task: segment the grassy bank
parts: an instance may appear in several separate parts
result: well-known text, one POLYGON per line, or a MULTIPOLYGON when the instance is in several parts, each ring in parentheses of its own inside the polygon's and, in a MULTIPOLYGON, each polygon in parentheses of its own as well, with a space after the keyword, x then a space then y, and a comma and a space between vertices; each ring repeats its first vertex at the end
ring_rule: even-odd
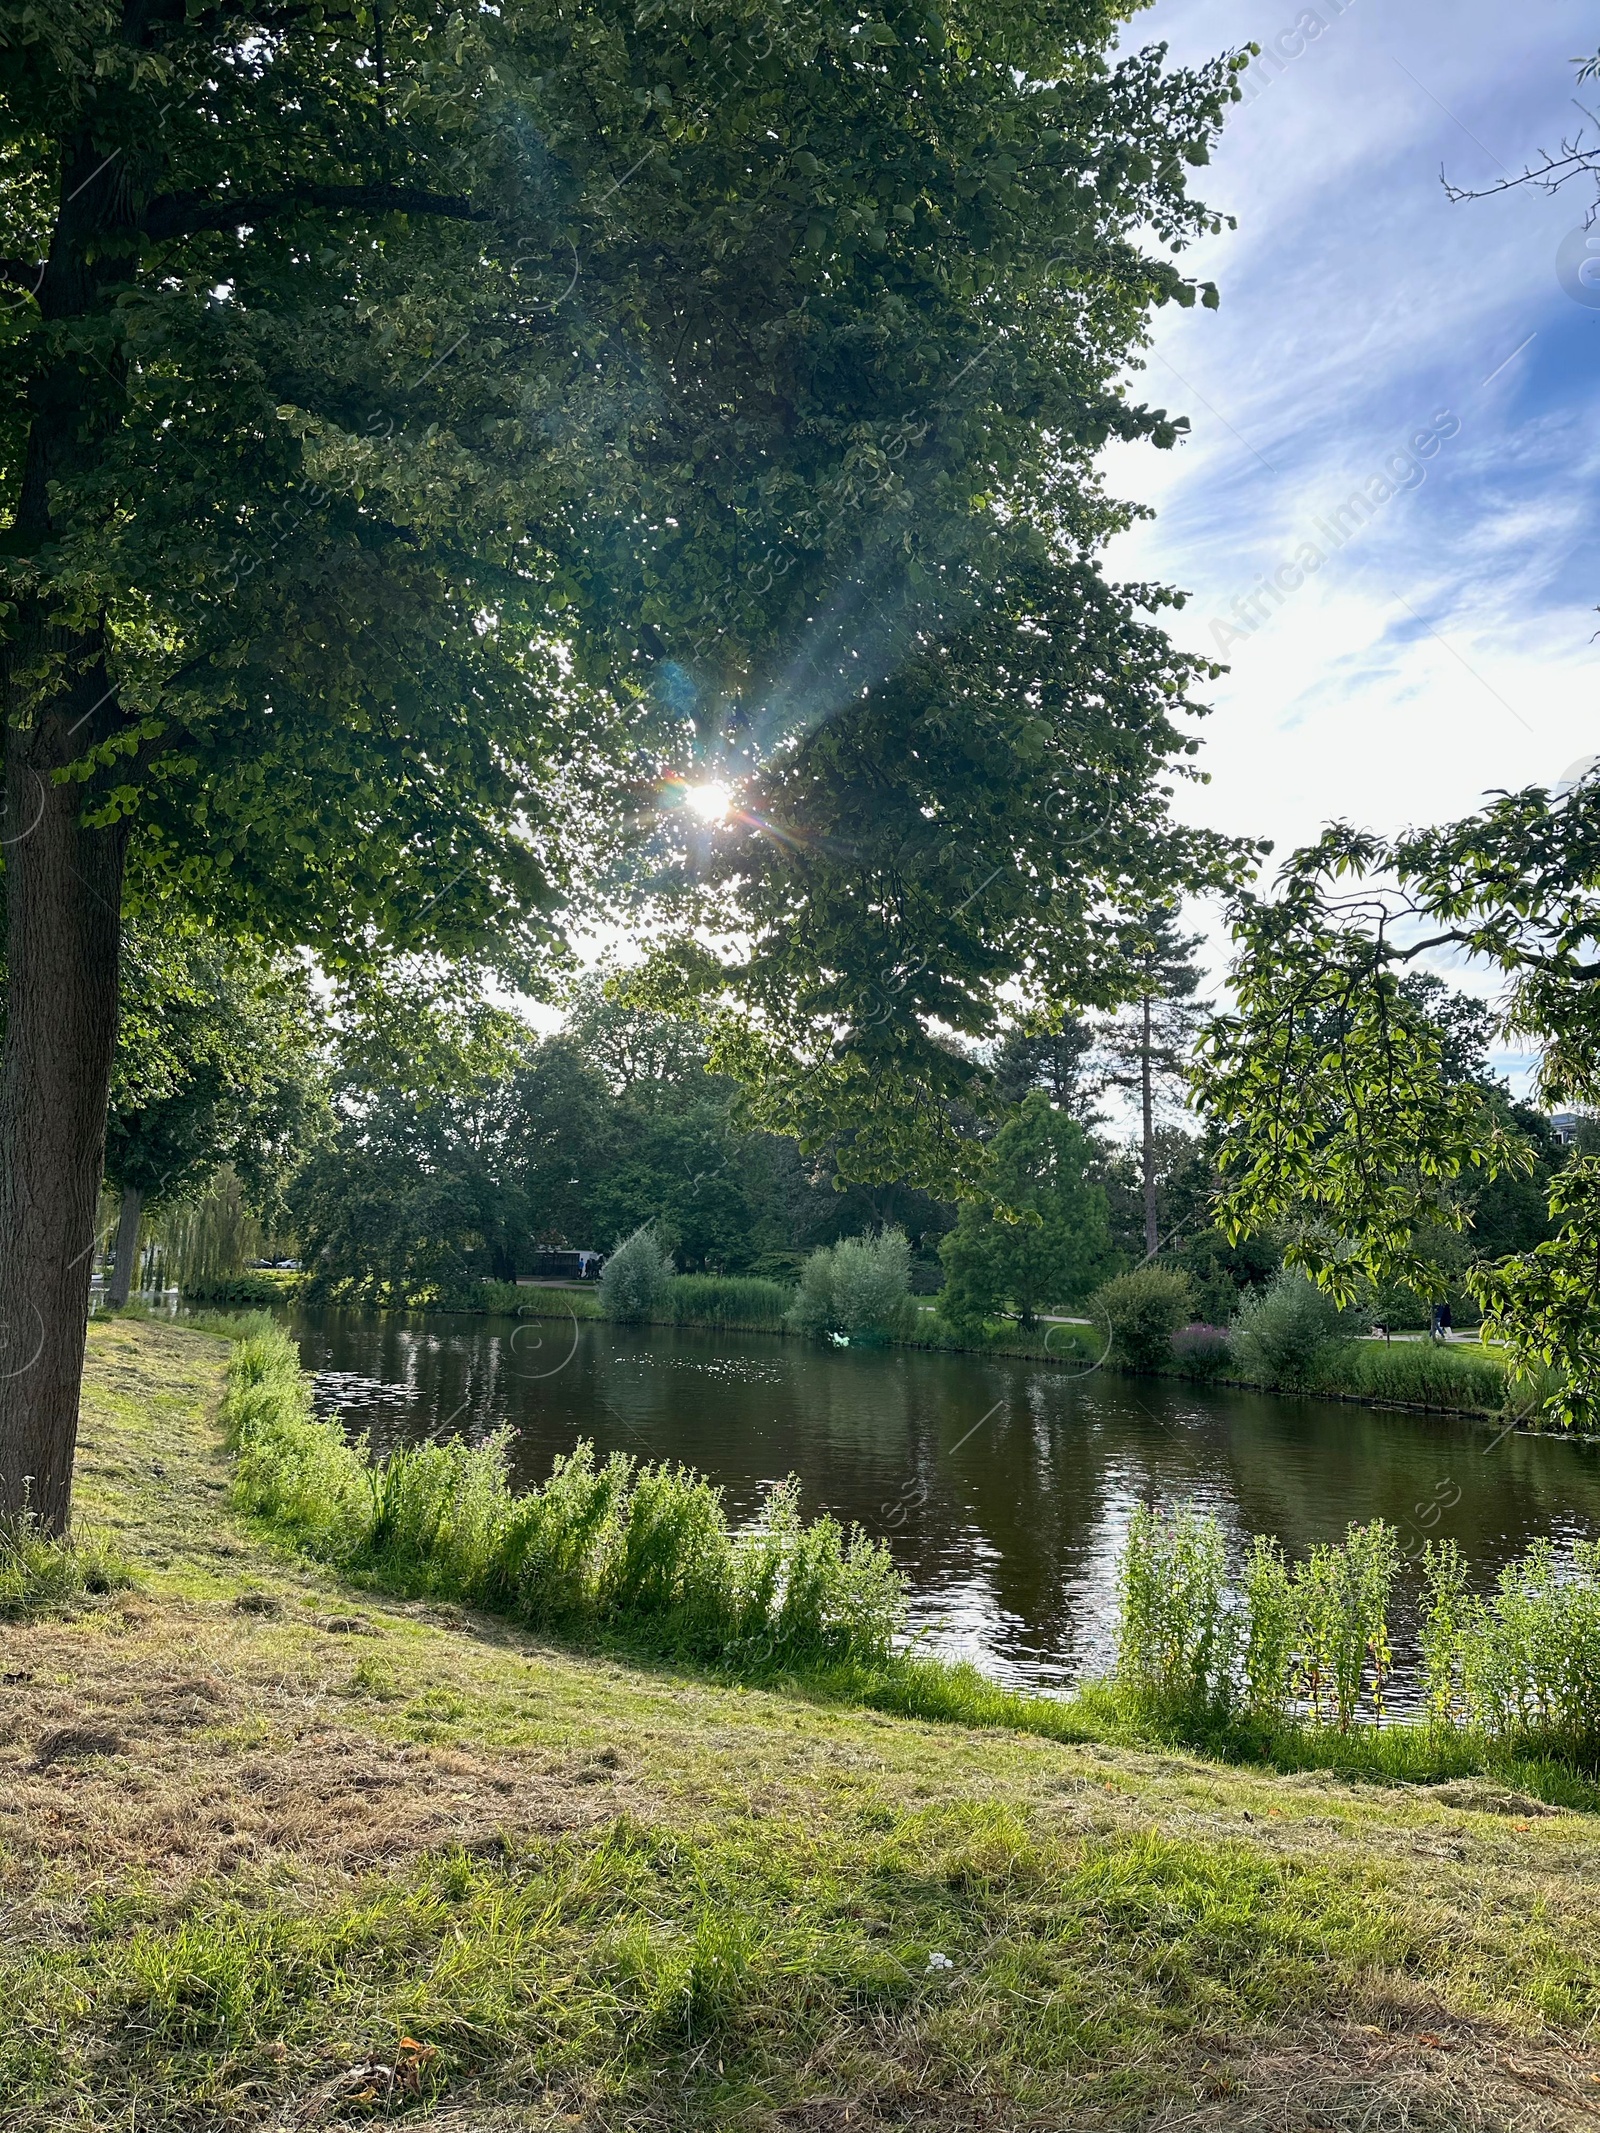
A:
POLYGON ((267 1319, 235 1343, 220 1415, 226 1441, 237 1457, 234 1502, 349 1577, 409 1595, 427 1594, 478 1606, 527 1626, 660 1655, 711 1660, 749 1672, 885 1663, 900 1612, 899 1583, 886 1547, 828 1517, 805 1523, 792 1484, 772 1487, 757 1525, 737 1535, 729 1527, 719 1492, 680 1466, 639 1464, 619 1452, 598 1466, 588 1444, 557 1460, 546 1483, 521 1493, 509 1486, 506 1434, 476 1445, 460 1438, 401 1448, 381 1458, 348 1441, 338 1421, 315 1416, 295 1344, 267 1319))
MULTIPOLYGON (((1309 1377, 1289 1381, 1246 1371, 1236 1356, 1217 1346, 1187 1355, 1177 1351, 1170 1366, 1131 1374, 1194 1384, 1434 1412, 1459 1413, 1498 1421, 1531 1418, 1543 1402, 1544 1386, 1511 1384, 1504 1355, 1475 1341, 1456 1342, 1359 1340, 1340 1344, 1309 1377)), ((925 1309, 909 1345, 943 1351, 992 1353, 1053 1362, 1078 1371, 1101 1369, 1126 1375, 1103 1331, 1093 1325, 1056 1321, 1026 1331, 1010 1321, 991 1323, 978 1335, 955 1331, 925 1309)))
POLYGON ((902 2122, 932 2127, 1576 2127, 1594 2122, 1600 1933, 1587 1885, 1600 1868, 1600 1824, 1478 1780, 1405 1788, 1220 1766, 1179 1747, 1079 1738, 928 1723, 562 1650, 483 1614, 360 1591, 227 1509, 233 1474, 217 1422, 226 1350, 188 1329, 111 1321, 93 1327, 79 1507, 137 1580, 6 1628, 0 1680, 0 2076, 9 2128, 208 2128, 349 2124, 440 2108, 459 2133, 530 2127, 827 2129, 902 2122))

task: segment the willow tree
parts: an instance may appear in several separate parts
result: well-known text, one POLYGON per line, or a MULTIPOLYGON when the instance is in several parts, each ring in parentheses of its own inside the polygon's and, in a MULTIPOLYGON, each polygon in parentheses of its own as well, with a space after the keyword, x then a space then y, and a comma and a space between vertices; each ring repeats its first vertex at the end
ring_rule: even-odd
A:
MULTIPOLYGON (((0 389, 7 1016, 0 1084, 0 1509, 66 1519, 124 908, 175 883, 218 924, 346 961, 404 946, 501 955, 527 971, 552 949, 577 858, 735 724, 781 754, 785 736, 751 713, 752 689, 873 608, 872 680, 933 657, 932 644, 1004 611, 1023 645, 1052 630, 1062 672, 1085 631, 1096 662, 1079 692, 1089 737, 1137 815, 1185 676, 1098 599, 994 601, 1032 544, 1071 572, 1110 524, 1088 466, 1103 439, 1176 434, 1116 382, 1150 304, 1198 294, 1144 231, 1178 244, 1208 221, 1184 189, 1232 90, 1228 67, 1169 73, 1158 51, 1108 58, 1123 10, 1096 0, 879 7, 717 0, 682 11, 610 0, 510 0, 478 11, 414 0, 2 0, 0 38, 0 275, 8 292, 0 389), (1135 711, 1101 716, 1123 646, 1134 670, 1135 711)), ((1020 668, 1007 736, 1064 791, 1077 760, 1029 726, 1020 668)), ((802 716, 842 735, 838 645, 802 716)), ((1001 960, 1031 953, 1024 915, 1013 910, 1001 960)))

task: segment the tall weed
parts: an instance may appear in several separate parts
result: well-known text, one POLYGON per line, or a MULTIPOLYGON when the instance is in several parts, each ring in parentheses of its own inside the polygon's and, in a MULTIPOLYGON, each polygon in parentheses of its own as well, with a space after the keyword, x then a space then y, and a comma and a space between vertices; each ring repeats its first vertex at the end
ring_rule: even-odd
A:
POLYGON ((236 1345, 223 1414, 238 1456, 235 1499, 343 1570, 393 1589, 447 1596, 543 1629, 591 1637, 617 1636, 659 1651, 756 1670, 878 1664, 887 1657, 904 1612, 903 1586, 886 1547, 828 1517, 805 1523, 793 1481, 774 1488, 754 1530, 733 1532, 719 1491, 687 1468, 637 1463, 618 1453, 599 1466, 587 1443, 556 1462, 542 1487, 520 1494, 509 1485, 508 1435, 407 1447, 379 1460, 312 1413, 293 1343, 273 1328, 236 1345))
POLYGON ((1493 1592, 1455 1608, 1448 1593, 1430 1612, 1428 1634, 1443 1662, 1446 1652, 1460 1683, 1460 1703, 1468 1720, 1494 1735, 1545 1734, 1589 1744, 1600 1734, 1600 1543, 1577 1542, 1570 1562, 1559 1561, 1552 1543, 1545 1539, 1502 1569, 1493 1592))
POLYGON ((1188 1506, 1169 1516, 1149 1506, 1137 1506, 1133 1514, 1119 1569, 1118 1677, 1140 1700, 1173 1712, 1197 1711, 1228 1701, 1234 1637, 1227 1601, 1225 1552, 1217 1520, 1188 1506))
POLYGON ((1329 1387, 1378 1400, 1455 1410, 1474 1410, 1497 1415, 1505 1404, 1507 1392, 1506 1367, 1494 1354, 1476 1346, 1461 1346, 1425 1341, 1394 1343, 1362 1342, 1340 1350, 1337 1378, 1329 1387))
POLYGON ((1244 1663, 1244 1707, 1247 1715, 1257 1721, 1276 1725, 1286 1715, 1291 1700, 1300 1630, 1296 1591, 1278 1541, 1258 1535, 1244 1570, 1244 1597, 1247 1620, 1244 1663))
POLYGON ((1430 1725, 1447 1729, 1465 1715, 1463 1668, 1464 1638, 1480 1606, 1469 1590, 1466 1563, 1455 1541, 1427 1542, 1422 1561, 1424 1596, 1420 1640, 1425 1707, 1430 1725))
POLYGON ((1169 1516, 1144 1508, 1135 1511, 1119 1568, 1118 1682, 1138 1702, 1175 1717, 1238 1712, 1271 1728, 1283 1723, 1297 1700, 1308 1706, 1311 1722, 1351 1730, 1368 1702, 1376 1719, 1383 1715, 1383 1690, 1391 1665, 1387 1620, 1388 1602, 1399 1558, 1396 1534, 1381 1522, 1350 1528, 1344 1542, 1314 1548, 1307 1560, 1290 1569, 1277 1542, 1258 1536, 1245 1566, 1241 1591, 1229 1587, 1222 1534, 1216 1520, 1187 1506, 1169 1516))
POLYGON ((679 1323, 717 1327, 783 1327, 796 1298, 793 1286, 749 1276, 687 1275, 673 1279, 668 1297, 672 1319, 679 1323))
POLYGON ((1396 1532, 1379 1519, 1366 1526, 1351 1525, 1344 1543, 1318 1545, 1295 1571, 1292 1582, 1297 1618, 1298 1662, 1295 1687, 1308 1703, 1314 1721, 1330 1720, 1346 1732, 1356 1723, 1365 1696, 1370 1694, 1375 1717, 1382 1719, 1384 1685, 1392 1665, 1386 1614, 1399 1556, 1396 1532))

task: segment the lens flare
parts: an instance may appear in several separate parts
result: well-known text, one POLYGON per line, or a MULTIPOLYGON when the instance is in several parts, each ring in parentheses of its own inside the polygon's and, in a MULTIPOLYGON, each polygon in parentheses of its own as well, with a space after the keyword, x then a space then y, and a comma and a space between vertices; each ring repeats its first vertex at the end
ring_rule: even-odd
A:
POLYGON ((684 804, 704 822, 713 823, 725 820, 732 806, 733 796, 729 786, 713 781, 687 787, 684 794, 684 804))

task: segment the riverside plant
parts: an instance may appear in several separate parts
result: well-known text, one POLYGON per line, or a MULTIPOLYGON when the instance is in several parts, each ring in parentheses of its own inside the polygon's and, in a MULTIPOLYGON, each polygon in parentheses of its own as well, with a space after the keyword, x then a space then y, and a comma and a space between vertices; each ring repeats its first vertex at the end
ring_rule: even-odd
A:
MULTIPOLYGON (((1134 1515, 1119 1571, 1121 1605, 1116 1681, 1140 1709, 1171 1721, 1242 1719, 1270 1737, 1292 1740, 1296 1733, 1351 1733, 1383 1722, 1392 1663, 1387 1612, 1400 1559, 1397 1533, 1381 1521, 1350 1527, 1343 1542, 1320 1545, 1292 1566, 1274 1539, 1257 1536, 1236 1587, 1226 1577, 1224 1539, 1215 1520, 1186 1506, 1169 1515, 1143 1508, 1134 1515)), ((1591 1763, 1600 1742, 1600 1541, 1578 1541, 1567 1552, 1542 1539, 1502 1569, 1487 1594, 1472 1591, 1466 1562, 1453 1541, 1430 1542, 1421 1560, 1423 1586, 1418 1638, 1426 1733, 1591 1763)))
POLYGON ((795 1330, 863 1345, 879 1345, 910 1333, 916 1327, 916 1309, 910 1297, 911 1251, 904 1232, 888 1226, 877 1233, 849 1239, 813 1252, 802 1265, 799 1290, 789 1315, 795 1330))
POLYGON ((652 1224, 645 1224, 616 1246, 604 1265, 599 1282, 599 1303, 602 1316, 614 1322, 634 1324, 664 1317, 673 1279, 673 1264, 669 1254, 661 1247, 652 1224))
POLYGON ((1236 1626, 1227 1606, 1225 1550, 1217 1520, 1185 1506, 1170 1517, 1149 1506, 1137 1506, 1133 1513, 1119 1568, 1118 1680, 1143 1704, 1178 1713, 1191 1713, 1227 1703, 1236 1626))
POLYGON ((1366 1707, 1380 1721, 1391 1660, 1386 1613, 1399 1556, 1397 1535, 1381 1521, 1350 1527, 1343 1542, 1315 1547, 1304 1563, 1289 1567, 1277 1542, 1257 1536, 1239 1590, 1228 1584, 1224 1538, 1215 1518, 1186 1505, 1170 1515, 1144 1506, 1134 1512, 1119 1569, 1118 1682, 1141 1704, 1172 1716, 1240 1714, 1275 1727, 1303 1704, 1311 1724, 1352 1730, 1366 1707))
POLYGON ((1293 1574, 1291 1588, 1295 1604, 1297 1653, 1294 1687, 1308 1704, 1313 1722, 1330 1721, 1347 1733, 1356 1723, 1365 1697, 1370 1697, 1374 1718, 1381 1722, 1384 1708, 1384 1687, 1392 1664, 1386 1614, 1400 1555, 1395 1529, 1377 1519, 1364 1526, 1351 1524, 1343 1544, 1319 1544, 1293 1574))
POLYGON ((404 1448, 380 1460, 311 1409, 309 1387, 288 1337, 271 1327, 237 1343, 222 1418, 237 1457, 236 1501, 345 1573, 392 1590, 451 1598, 538 1628, 586 1639, 606 1639, 753 1672, 883 1664, 903 1616, 903 1588, 886 1547, 828 1517, 804 1521, 793 1480, 772 1488, 756 1526, 736 1534, 729 1526, 720 1491, 683 1466, 640 1464, 620 1453, 599 1464, 587 1443, 557 1461, 542 1486, 520 1493, 510 1486, 505 1433, 475 1445, 459 1439, 404 1448))

